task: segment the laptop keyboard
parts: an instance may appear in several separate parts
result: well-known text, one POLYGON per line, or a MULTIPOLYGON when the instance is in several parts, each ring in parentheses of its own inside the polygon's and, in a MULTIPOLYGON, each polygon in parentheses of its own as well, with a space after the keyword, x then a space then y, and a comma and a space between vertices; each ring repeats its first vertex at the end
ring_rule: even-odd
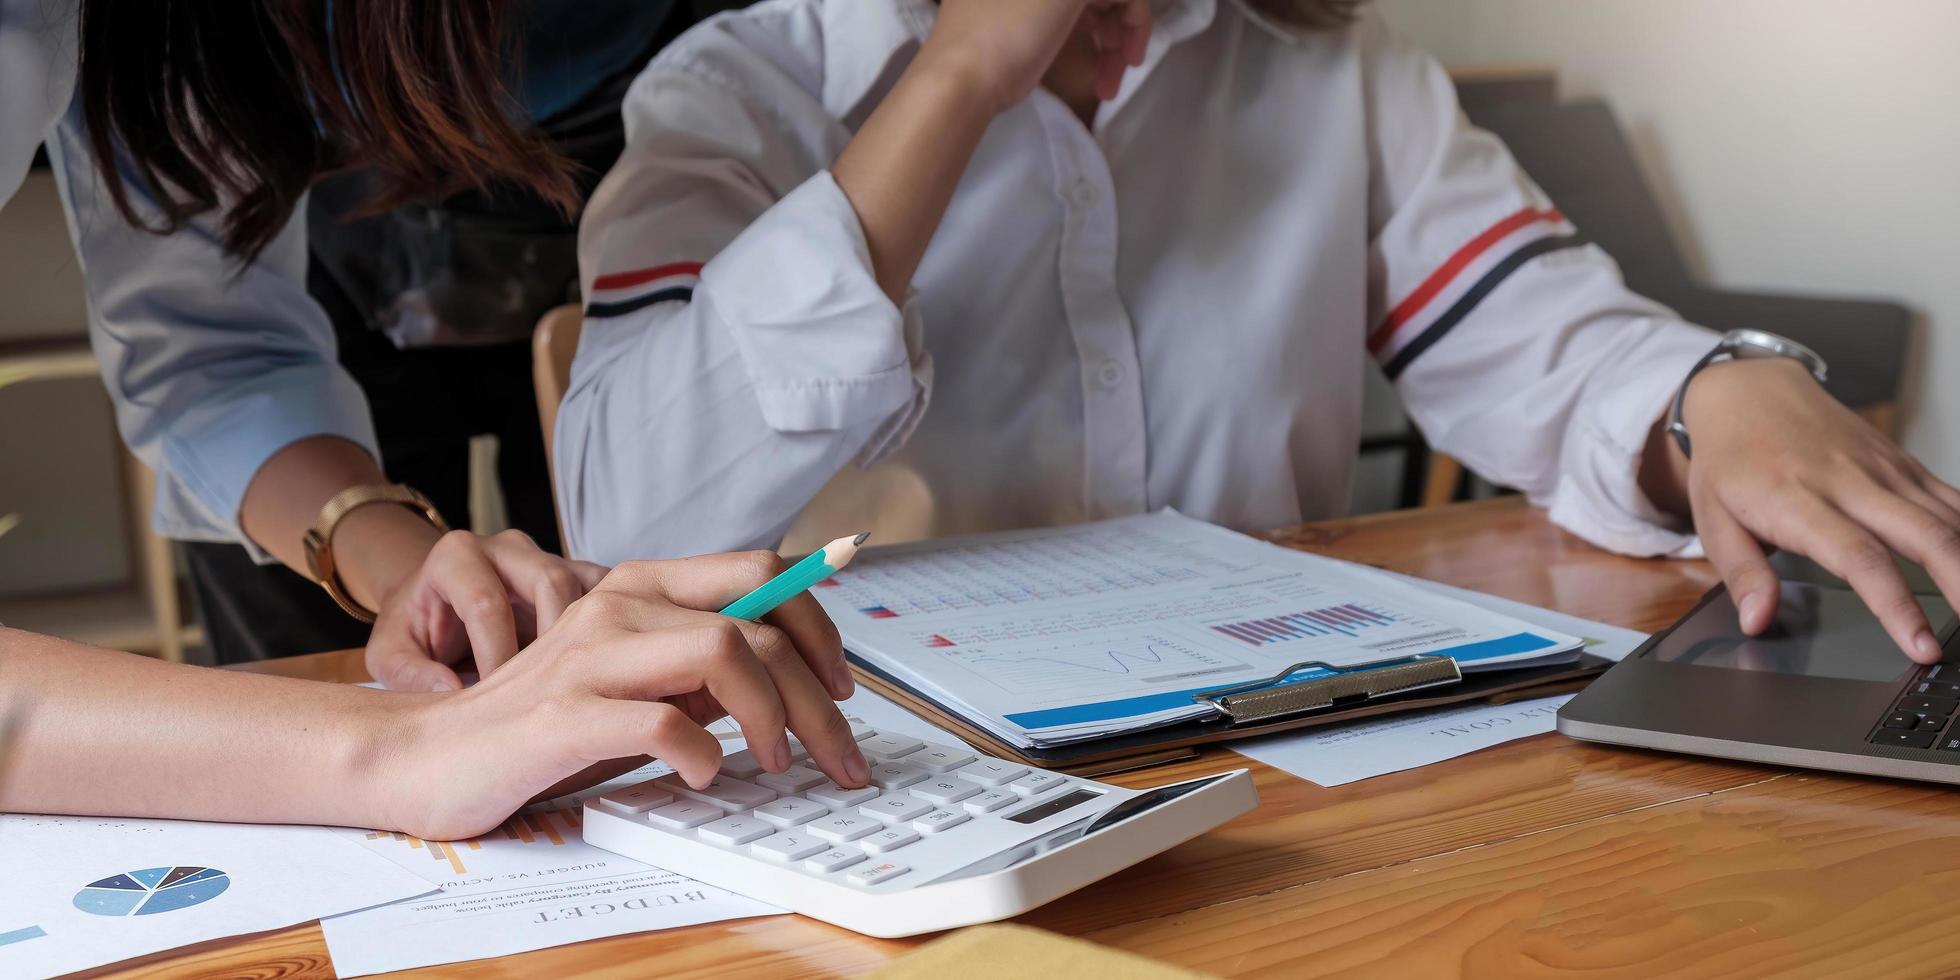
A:
POLYGON ((1922 668, 1868 738, 1874 744, 1923 749, 1934 749, 1956 753, 1955 762, 1960 762, 1960 725, 1950 725, 1949 721, 1960 711, 1960 664, 1942 663, 1922 668))

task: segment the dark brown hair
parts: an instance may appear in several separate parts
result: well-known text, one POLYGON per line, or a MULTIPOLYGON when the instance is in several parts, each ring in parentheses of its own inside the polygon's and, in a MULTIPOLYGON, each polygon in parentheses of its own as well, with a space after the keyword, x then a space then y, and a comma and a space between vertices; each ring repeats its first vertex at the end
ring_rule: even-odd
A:
POLYGON ((1367 0, 1252 0, 1252 5, 1263 13, 1282 22, 1309 29, 1325 29, 1336 28, 1350 23, 1355 19, 1359 7, 1367 0))
POLYGON ((316 177, 340 167, 366 167, 380 174, 383 189, 363 213, 385 210, 413 198, 442 196, 503 181, 527 186, 571 213, 577 202, 569 167, 540 136, 518 124, 504 74, 515 44, 505 32, 505 0, 83 0, 80 24, 80 93, 93 156, 117 210, 134 225, 169 234, 204 213, 223 211, 218 230, 225 250, 247 263, 274 239, 316 177), (157 203, 154 215, 133 207, 128 182, 139 182, 157 203))

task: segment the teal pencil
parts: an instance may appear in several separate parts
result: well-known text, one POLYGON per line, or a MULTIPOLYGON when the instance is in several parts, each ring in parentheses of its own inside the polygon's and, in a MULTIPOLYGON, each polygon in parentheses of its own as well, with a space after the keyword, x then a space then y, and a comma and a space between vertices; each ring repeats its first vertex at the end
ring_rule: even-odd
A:
POLYGON ((869 531, 834 540, 721 610, 722 615, 745 620, 758 620, 784 603, 819 583, 847 565, 855 555, 859 547, 869 536, 869 531))

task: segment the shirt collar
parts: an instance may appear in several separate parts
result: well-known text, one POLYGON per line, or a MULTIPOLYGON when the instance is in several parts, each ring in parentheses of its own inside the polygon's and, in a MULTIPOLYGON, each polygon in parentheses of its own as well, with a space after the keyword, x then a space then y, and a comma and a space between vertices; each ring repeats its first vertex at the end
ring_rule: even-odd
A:
MULTIPOLYGON (((862 109, 865 100, 902 60, 907 61, 930 31, 938 10, 934 0, 827 0, 821 7, 824 61, 823 102, 834 118, 849 119, 862 109)), ((1155 0, 1155 20, 1152 43, 1153 55, 1139 74, 1145 74, 1164 51, 1209 29, 1216 19, 1219 0, 1155 0)), ((1227 0, 1252 24, 1289 44, 1299 41, 1299 32, 1274 21, 1257 10, 1249 0, 1227 0)))

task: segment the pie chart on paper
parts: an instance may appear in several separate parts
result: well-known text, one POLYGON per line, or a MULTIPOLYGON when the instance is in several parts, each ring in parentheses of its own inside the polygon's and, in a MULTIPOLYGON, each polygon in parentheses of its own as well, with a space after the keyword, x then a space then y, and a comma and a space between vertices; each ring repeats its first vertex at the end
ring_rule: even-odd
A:
POLYGON ((228 889, 230 880, 226 873, 217 869, 195 866, 151 867, 96 880, 79 890, 73 900, 74 906, 81 911, 97 915, 116 917, 157 914, 191 907, 216 898, 228 889))

